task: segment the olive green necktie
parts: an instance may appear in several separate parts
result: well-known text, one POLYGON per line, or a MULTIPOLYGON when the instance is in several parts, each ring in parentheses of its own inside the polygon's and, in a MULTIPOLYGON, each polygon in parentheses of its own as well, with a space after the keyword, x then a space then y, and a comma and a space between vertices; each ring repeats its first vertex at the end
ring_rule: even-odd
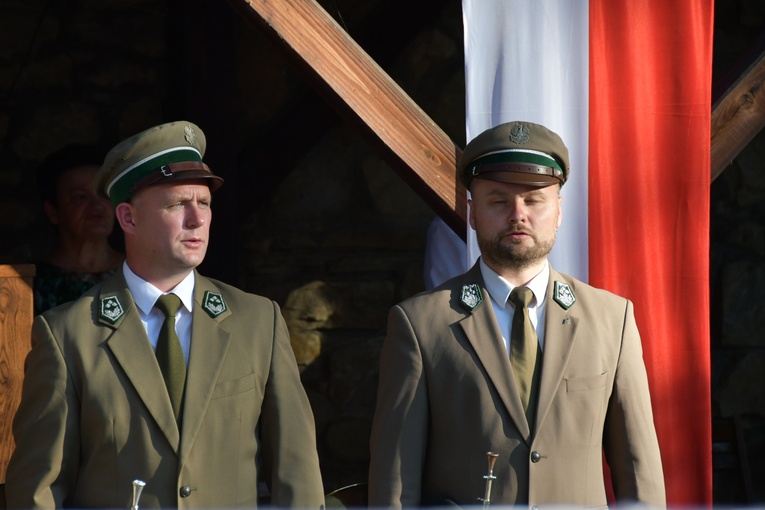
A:
POLYGON ((166 384, 177 422, 180 418, 186 374, 186 365, 180 342, 175 329, 175 316, 181 305, 180 299, 174 294, 166 294, 159 297, 155 305, 165 316, 159 335, 156 350, 156 356, 166 384))
POLYGON ((541 360, 538 338, 534 327, 529 317, 528 305, 533 298, 533 293, 528 287, 515 287, 511 293, 509 299, 515 306, 515 311, 513 317, 511 334, 510 359, 512 368, 529 425, 533 429, 537 403, 538 383, 541 360))

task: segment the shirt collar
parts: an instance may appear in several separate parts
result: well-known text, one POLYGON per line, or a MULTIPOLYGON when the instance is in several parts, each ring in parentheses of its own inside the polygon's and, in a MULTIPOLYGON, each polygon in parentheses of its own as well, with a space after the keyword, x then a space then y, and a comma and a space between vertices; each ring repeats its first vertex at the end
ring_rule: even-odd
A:
MULTIPOLYGON (((129 267, 126 260, 123 263, 123 271, 126 282, 136 304, 144 315, 150 314, 157 300, 163 293, 157 288, 134 273, 129 267)), ((177 295, 180 299, 185 309, 190 312, 192 310, 193 298, 193 292, 195 280, 195 272, 191 271, 171 292, 177 295)))
MULTIPOLYGON (((514 288, 514 286, 488 266, 481 256, 480 261, 480 268, 488 293, 498 306, 505 307, 510 294, 514 288)), ((530 280, 526 286, 532 290, 535 299, 530 306, 535 307, 544 303, 545 298, 550 275, 549 268, 549 264, 546 260, 543 269, 534 277, 530 280)))

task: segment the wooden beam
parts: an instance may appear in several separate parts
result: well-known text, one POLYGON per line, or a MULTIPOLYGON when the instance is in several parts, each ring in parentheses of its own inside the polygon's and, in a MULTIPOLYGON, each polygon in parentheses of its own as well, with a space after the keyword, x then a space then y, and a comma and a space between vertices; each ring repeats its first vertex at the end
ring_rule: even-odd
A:
MULTIPOLYGON (((0 414, 3 418, 0 422, 0 484, 4 484, 6 479, 7 465, 15 446, 12 430, 12 419, 18 408, 21 398, 24 370, 24 362, 31 347, 31 334, 33 319, 33 280, 35 273, 35 266, 31 264, 0 265, 0 365, 2 372, 0 379, 0 414)), ((0 502, 0 507, 4 507, 4 498, 0 502)))
MULTIPOLYGON (((327 100, 318 94, 329 87, 305 68, 308 66, 289 51, 293 66, 306 77, 300 84, 291 84, 290 100, 281 107, 278 116, 258 129, 247 131, 252 140, 247 149, 239 153, 237 167, 248 171, 237 173, 239 193, 238 205, 240 215, 247 215, 271 196, 278 186, 297 164, 328 131, 344 120, 338 116, 337 97, 327 100)), ((367 7, 357 8, 365 13, 359 16, 354 10, 361 4, 332 0, 337 10, 334 14, 325 0, 319 0, 328 12, 363 49, 384 69, 388 69, 408 46, 418 37, 424 26, 435 21, 432 13, 442 11, 450 0, 386 0, 367 11, 367 7), (407 12, 403 18, 400 12, 407 12)), ((274 44, 273 30, 258 30, 265 33, 270 43, 274 44)), ((238 15, 229 5, 220 4, 225 8, 238 15)), ((283 43, 277 49, 285 49, 283 43)))
POLYGON ((711 123, 711 174, 712 180, 716 179, 731 163, 743 149, 765 125, 765 53, 764 51, 727 91, 713 107, 711 123))
POLYGON ((304 69, 314 74, 338 99, 342 112, 357 120, 360 128, 388 153, 395 169, 414 190, 464 239, 466 230, 466 192, 456 175, 456 163, 461 151, 437 125, 418 106, 314 0, 228 0, 247 20, 261 26, 265 25, 274 32, 292 54, 305 64, 304 69))

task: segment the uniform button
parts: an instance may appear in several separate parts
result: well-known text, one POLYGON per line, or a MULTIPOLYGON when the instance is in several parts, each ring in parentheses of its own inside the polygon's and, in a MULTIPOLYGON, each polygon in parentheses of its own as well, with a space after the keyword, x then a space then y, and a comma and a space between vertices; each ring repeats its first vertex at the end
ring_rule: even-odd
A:
POLYGON ((188 486, 186 485, 181 487, 179 493, 182 498, 186 498, 190 496, 192 491, 192 489, 188 486))
POLYGON ((531 509, 532 510, 538 510, 539 508, 539 507, 535 505, 536 506, 532 506, 531 509))
POLYGON ((533 463, 536 463, 540 461, 541 457, 540 453, 538 451, 534 451, 531 455, 531 459, 533 463))

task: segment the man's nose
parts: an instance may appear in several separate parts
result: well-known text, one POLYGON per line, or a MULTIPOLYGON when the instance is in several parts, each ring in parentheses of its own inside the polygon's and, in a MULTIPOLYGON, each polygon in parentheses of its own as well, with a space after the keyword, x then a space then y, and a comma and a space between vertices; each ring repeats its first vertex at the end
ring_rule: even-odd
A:
POLYGON ((189 204, 187 207, 187 212, 186 221, 187 227, 192 228, 197 228, 201 226, 205 223, 205 217, 204 213, 198 205, 194 204, 189 204))
POLYGON ((508 219, 510 223, 514 223, 521 222, 525 221, 527 214, 527 209, 522 199, 518 199, 510 202, 509 209, 508 219))

